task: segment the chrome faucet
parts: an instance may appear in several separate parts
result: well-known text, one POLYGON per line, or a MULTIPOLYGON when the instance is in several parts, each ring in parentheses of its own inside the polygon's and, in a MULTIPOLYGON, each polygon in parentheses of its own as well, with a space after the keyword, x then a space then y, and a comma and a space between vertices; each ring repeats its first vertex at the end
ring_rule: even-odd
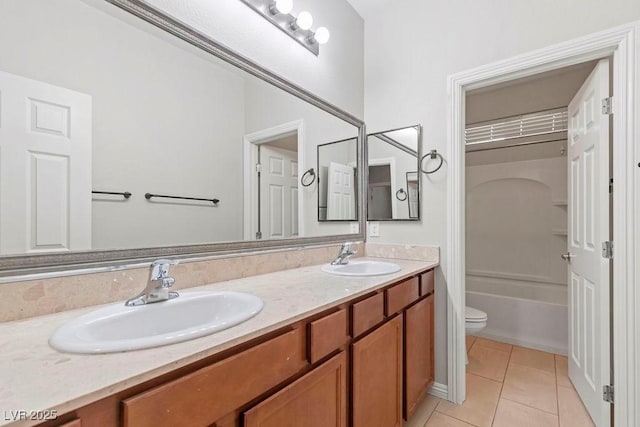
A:
POLYGON ((342 244, 340 251, 338 255, 331 263, 331 265, 344 265, 348 264, 350 258, 358 252, 356 250, 351 250, 350 246, 354 243, 350 242, 346 242, 342 244))
POLYGON ((151 269, 149 279, 145 288, 139 295, 125 302, 125 306, 136 306, 164 301, 175 298, 180 295, 176 292, 170 292, 169 289, 175 283, 175 279, 169 276, 169 267, 179 262, 165 259, 155 260, 151 265, 151 269))

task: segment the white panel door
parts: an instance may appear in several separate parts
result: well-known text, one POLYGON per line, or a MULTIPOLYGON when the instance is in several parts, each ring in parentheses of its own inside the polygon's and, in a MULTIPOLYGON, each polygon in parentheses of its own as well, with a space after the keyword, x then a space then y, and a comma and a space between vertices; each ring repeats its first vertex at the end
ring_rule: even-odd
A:
POLYGON ((298 175, 297 152, 271 147, 267 145, 259 145, 262 170, 260 177, 260 227, 263 239, 276 239, 298 237, 298 175))
POLYGON ((327 203, 327 220, 336 220, 355 219, 355 189, 354 191, 355 175, 354 168, 350 166, 334 162, 330 162, 328 170, 327 203))
POLYGON ((91 126, 92 102, 90 96, 52 85, 6 73, 0 72, 0 251, 1 255, 79 250, 91 249, 91 126))
POLYGON ((568 179, 568 249, 570 256, 568 268, 569 280, 569 376, 590 414, 597 426, 610 426, 610 404, 603 401, 603 386, 610 383, 610 319, 609 315, 610 285, 610 261, 602 256, 602 242, 609 240, 609 116, 601 114, 601 100, 609 95, 609 60, 601 60, 569 105, 568 179))

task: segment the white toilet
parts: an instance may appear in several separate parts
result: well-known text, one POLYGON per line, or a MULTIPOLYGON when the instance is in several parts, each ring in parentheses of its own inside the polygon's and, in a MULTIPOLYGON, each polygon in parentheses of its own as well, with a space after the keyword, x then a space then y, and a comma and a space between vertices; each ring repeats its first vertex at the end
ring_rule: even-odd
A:
POLYGON ((480 310, 467 306, 465 308, 465 323, 466 335, 474 335, 480 332, 486 327, 487 323, 487 314, 480 310))

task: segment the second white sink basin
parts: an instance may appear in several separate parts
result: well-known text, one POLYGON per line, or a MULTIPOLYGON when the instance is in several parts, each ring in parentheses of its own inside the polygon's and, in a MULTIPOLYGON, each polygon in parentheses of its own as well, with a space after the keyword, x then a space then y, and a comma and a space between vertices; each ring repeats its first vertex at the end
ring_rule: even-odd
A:
POLYGON ((264 307, 261 299, 253 295, 235 292, 205 292, 184 292, 176 299, 140 306, 128 307, 121 303, 111 305, 80 316, 64 324, 55 331, 49 341, 51 346, 60 351, 72 353, 110 353, 155 347, 189 340, 211 334, 231 327, 243 322, 256 315, 264 307))
POLYGON ((322 270, 328 273, 345 276, 375 276, 395 273, 401 270, 400 266, 396 264, 387 262, 364 260, 363 261, 355 260, 345 265, 335 265, 327 264, 322 267, 322 270))

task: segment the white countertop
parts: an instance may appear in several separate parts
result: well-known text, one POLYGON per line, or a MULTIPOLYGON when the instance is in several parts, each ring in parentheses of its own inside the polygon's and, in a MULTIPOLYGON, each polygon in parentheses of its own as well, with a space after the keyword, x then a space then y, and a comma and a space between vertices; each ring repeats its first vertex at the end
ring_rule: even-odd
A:
MULTIPOLYGON (((264 302, 264 307, 258 315, 237 326, 202 338, 157 348, 101 355, 82 355, 61 353, 48 346, 48 339, 55 329, 68 320, 98 308, 92 307, 0 324, 0 426, 11 423, 10 411, 33 411, 55 410, 60 415, 227 349, 392 283, 421 271, 437 266, 437 262, 412 261, 393 259, 402 269, 398 273, 374 277, 343 277, 322 272, 319 265, 276 272, 187 289, 182 292, 206 290, 230 290, 258 295, 264 302)), ((19 425, 37 424, 37 422, 23 422, 19 425)))

